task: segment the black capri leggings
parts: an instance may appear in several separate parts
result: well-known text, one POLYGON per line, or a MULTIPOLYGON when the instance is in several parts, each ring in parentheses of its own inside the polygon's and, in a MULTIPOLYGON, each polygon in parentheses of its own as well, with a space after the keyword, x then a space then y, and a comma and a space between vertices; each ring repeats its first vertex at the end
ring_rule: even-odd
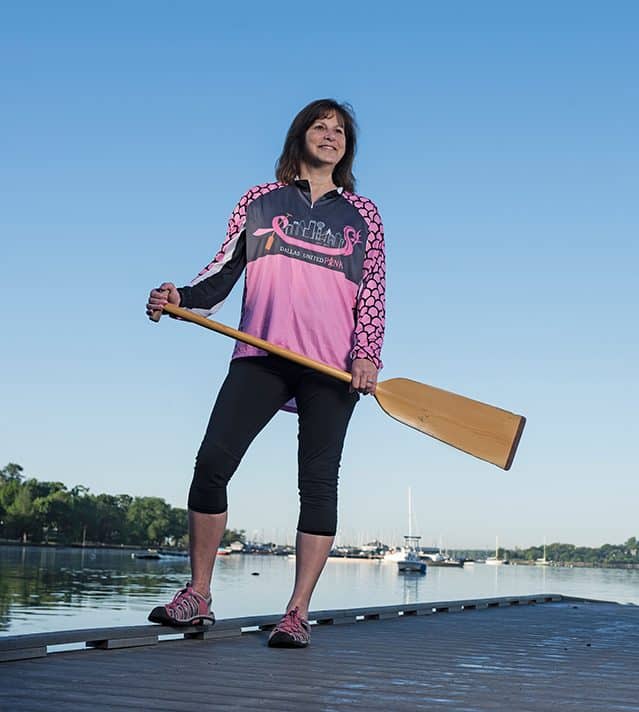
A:
POLYGON ((269 355, 234 359, 214 406, 205 435, 197 456, 193 480, 190 488, 188 504, 192 511, 213 514, 227 511, 227 485, 252 441, 281 407, 294 397, 297 405, 299 426, 298 437, 298 482, 300 501, 298 530, 305 533, 330 536, 335 535, 337 522, 337 491, 338 473, 346 430, 355 405, 359 398, 358 393, 351 393, 347 384, 279 357, 269 355))

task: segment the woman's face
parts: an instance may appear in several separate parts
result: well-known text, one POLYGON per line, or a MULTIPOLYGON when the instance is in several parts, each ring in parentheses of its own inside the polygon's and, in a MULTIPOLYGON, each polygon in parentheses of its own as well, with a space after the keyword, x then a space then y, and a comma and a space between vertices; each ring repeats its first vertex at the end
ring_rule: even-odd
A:
POLYGON ((342 117, 334 112, 327 116, 314 121, 305 134, 305 151, 308 162, 314 165, 329 165, 336 166, 344 156, 346 147, 346 141, 342 117))

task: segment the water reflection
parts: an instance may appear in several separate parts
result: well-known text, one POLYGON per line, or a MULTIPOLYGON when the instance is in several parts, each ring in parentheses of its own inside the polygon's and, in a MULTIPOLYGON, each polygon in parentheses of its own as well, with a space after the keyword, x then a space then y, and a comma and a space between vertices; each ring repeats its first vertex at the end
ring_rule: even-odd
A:
POLYGON ((419 593, 420 583, 423 578, 421 575, 402 575, 403 583, 403 593, 402 602, 404 605, 416 603, 420 602, 420 597, 419 593))
MULTIPOLYGON (((103 626, 144 624, 150 608, 169 599, 189 578, 188 561, 180 559, 154 561, 133 559, 128 551, 0 546, 0 635, 103 626)), ((314 596, 313 608, 324 609, 400 604, 546 592, 639 603, 639 571, 516 566, 491 567, 484 565, 467 566, 462 569, 429 568, 426 576, 399 575, 395 564, 376 561, 336 560, 330 559, 314 596)), ((288 599, 293 582, 295 561, 286 557, 237 555, 222 558, 218 561, 213 591, 214 609, 218 618, 279 613, 288 599)))
POLYGON ((172 579, 178 578, 183 582, 188 575, 188 565, 185 561, 172 566, 170 573, 148 565, 153 562, 133 560, 128 552, 107 552, 95 550, 63 549, 32 547, 0 547, 0 632, 9 631, 12 621, 40 615, 45 612, 61 615, 86 608, 97 608, 106 602, 111 610, 127 610, 131 596, 161 597, 166 581, 165 572, 172 579))

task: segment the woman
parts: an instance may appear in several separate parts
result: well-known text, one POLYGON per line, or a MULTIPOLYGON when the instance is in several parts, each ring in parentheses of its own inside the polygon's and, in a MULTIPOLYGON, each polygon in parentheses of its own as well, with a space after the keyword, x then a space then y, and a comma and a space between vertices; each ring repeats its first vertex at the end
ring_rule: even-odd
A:
POLYGON ((238 342, 197 457, 188 501, 192 581, 167 604, 152 610, 149 620, 176 626, 212 621, 210 586, 216 552, 227 523, 226 486, 251 442, 281 407, 297 410, 299 422, 298 477, 300 508, 296 542, 296 572, 294 588, 284 615, 269 637, 269 646, 306 647, 311 637, 307 618, 311 596, 332 546, 336 529, 338 470, 347 426, 359 395, 375 392, 384 328, 385 259, 382 223, 374 203, 354 193, 353 161, 356 149, 356 125, 350 106, 329 99, 314 101, 299 112, 291 124, 276 170, 277 182, 254 186, 243 196, 232 213, 224 243, 212 262, 185 288, 166 282, 150 292, 146 314, 161 310, 166 302, 209 315, 219 308, 245 268, 246 274, 240 329, 291 350, 352 373, 352 388, 337 380, 238 342))

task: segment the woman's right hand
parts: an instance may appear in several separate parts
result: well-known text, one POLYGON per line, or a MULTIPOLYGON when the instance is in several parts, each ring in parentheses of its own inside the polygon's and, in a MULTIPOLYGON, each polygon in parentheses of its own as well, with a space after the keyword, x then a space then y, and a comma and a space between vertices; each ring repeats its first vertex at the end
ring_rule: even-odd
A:
POLYGON ((176 287, 173 283, 168 283, 164 282, 156 289, 151 290, 146 307, 146 314, 154 321, 153 317, 158 311, 161 316, 164 304, 169 303, 179 307, 180 304, 180 295, 176 287))

